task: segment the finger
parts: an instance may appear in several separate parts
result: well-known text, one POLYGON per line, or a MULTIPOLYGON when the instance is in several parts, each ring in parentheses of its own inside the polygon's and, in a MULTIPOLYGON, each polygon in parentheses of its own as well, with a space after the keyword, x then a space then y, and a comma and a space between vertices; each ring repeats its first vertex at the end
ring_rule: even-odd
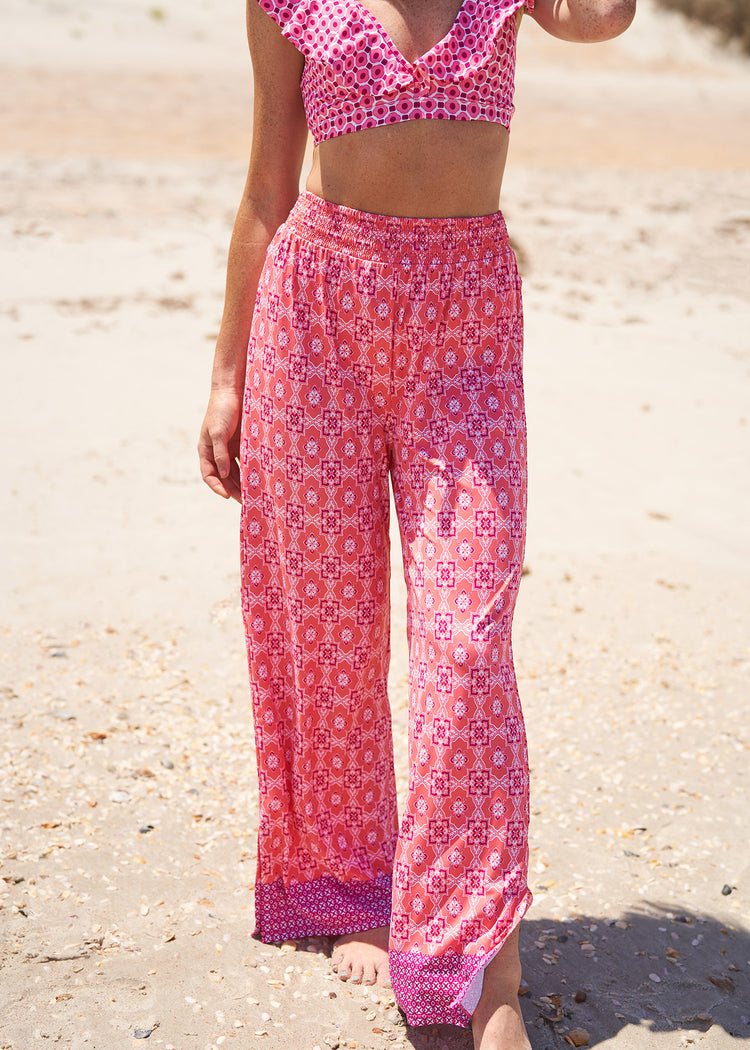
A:
POLYGON ((202 480, 212 491, 226 499, 232 498, 231 494, 227 489, 223 482, 214 474, 207 474, 202 476, 202 480))
POLYGON ((230 496, 238 502, 242 503, 242 488, 240 467, 236 459, 232 459, 231 463, 230 474, 226 479, 223 479, 223 483, 230 496))
POLYGON ((213 438, 213 459, 215 463, 219 477, 223 480, 229 477, 231 469, 231 459, 227 442, 221 438, 213 438))
POLYGON ((199 456, 200 473, 203 480, 213 491, 225 498, 230 498, 229 494, 221 480, 218 476, 216 466, 210 454, 208 454, 205 446, 200 443, 198 448, 199 456))
POLYGON ((230 474, 222 483, 230 497, 239 503, 242 503, 242 498, 241 483, 238 474, 233 467, 230 474))

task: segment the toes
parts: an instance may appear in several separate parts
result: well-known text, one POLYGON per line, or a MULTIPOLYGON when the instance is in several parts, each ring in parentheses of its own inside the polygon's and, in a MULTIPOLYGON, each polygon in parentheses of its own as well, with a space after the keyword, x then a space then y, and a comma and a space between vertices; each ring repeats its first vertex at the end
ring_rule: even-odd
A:
POLYGON ((362 983, 368 985, 374 985, 377 979, 376 970, 374 964, 368 964, 363 968, 362 979, 362 983))
POLYGON ((343 981, 350 979, 351 973, 351 968, 349 963, 339 954, 337 955, 333 955, 331 960, 334 973, 343 981))

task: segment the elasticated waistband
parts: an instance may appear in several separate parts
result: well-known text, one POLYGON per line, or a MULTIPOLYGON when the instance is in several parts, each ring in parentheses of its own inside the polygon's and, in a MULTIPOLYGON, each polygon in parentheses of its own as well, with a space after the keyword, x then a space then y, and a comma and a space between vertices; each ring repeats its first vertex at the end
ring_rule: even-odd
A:
POLYGON ((506 224, 501 212, 483 216, 422 218, 418 217, 397 217, 360 211, 327 201, 307 191, 300 195, 284 225, 285 232, 295 234, 315 246, 372 261, 397 261, 400 266, 408 269, 412 265, 423 265, 455 258, 466 262, 505 254, 511 249, 506 224))

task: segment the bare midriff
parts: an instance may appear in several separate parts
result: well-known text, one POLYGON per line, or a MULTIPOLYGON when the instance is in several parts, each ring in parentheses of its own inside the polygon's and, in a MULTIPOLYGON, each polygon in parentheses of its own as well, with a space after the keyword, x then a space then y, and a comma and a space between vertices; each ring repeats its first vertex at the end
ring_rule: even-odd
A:
POLYGON ((319 143, 314 152, 312 168, 306 184, 307 190, 334 203, 362 211, 400 216, 432 217, 485 215, 497 212, 509 140, 509 131, 501 124, 477 120, 417 119, 351 133, 319 143))

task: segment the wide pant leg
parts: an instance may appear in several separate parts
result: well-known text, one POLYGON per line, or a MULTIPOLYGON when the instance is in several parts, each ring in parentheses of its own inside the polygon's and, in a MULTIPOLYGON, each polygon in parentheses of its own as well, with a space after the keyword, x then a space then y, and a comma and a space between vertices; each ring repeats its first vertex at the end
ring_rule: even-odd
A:
POLYGON ((337 935, 388 924, 397 823, 390 714, 387 696, 389 645, 389 496, 384 391, 378 377, 390 363, 391 322, 364 319, 354 306, 376 295, 389 303, 392 289, 377 287, 377 274, 370 265, 315 247, 287 227, 270 246, 257 297, 250 344, 241 454, 243 501, 241 532, 242 592, 255 725, 260 804, 255 933, 266 941, 317 934, 337 935), (356 351, 367 340, 367 361, 356 351))
POLYGON ((393 474, 407 585, 410 662, 409 790, 395 862, 390 967, 395 992, 411 1023, 467 1023, 481 992, 483 970, 527 909, 532 899, 527 886, 528 766, 524 727, 513 665, 511 623, 523 562, 526 513, 526 454, 522 375, 522 311, 515 259, 506 238, 499 238, 494 251, 450 253, 451 274, 440 264, 402 278, 395 361, 404 360, 403 374, 395 373, 397 421, 394 431, 393 474))

